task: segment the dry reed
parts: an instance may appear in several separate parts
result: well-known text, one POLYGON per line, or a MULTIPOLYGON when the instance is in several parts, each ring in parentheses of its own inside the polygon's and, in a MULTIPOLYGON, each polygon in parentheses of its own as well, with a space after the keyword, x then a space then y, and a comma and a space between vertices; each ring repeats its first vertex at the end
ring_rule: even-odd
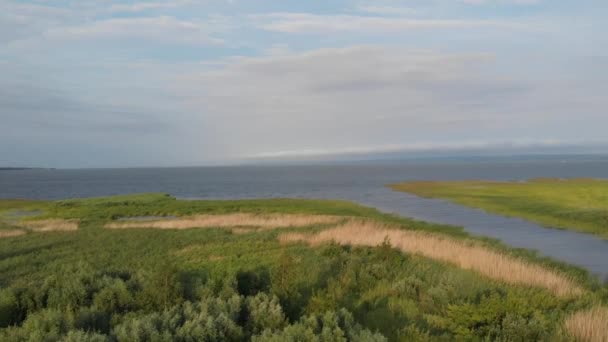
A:
MULTIPOLYGON (((117 229, 140 228, 173 229, 210 228, 254 227, 263 230, 285 227, 302 227, 323 224, 334 224, 339 222, 344 219, 338 216, 318 215, 284 214, 279 214, 259 215, 243 213, 234 213, 236 214, 212 215, 199 215, 177 219, 137 222, 117 222, 106 224, 105 228, 117 229)), ((235 231, 238 233, 243 233, 243 231, 235 231)))
POLYGON ((560 296, 580 295, 584 291, 566 276, 520 259, 493 251, 476 243, 461 241, 428 233, 395 229, 388 226, 368 221, 359 221, 351 220, 343 225, 314 234, 286 233, 279 236, 280 242, 301 241, 314 245, 332 241, 343 244, 366 246, 376 246, 382 244, 386 238, 390 241, 391 245, 405 252, 411 253, 450 263, 462 268, 476 271, 488 277, 511 284, 535 286, 545 288, 560 296))
POLYGON ((236 228, 231 228, 232 233, 242 235, 242 234, 246 234, 254 232, 258 232, 256 228, 242 227, 238 227, 236 228))
POLYGON ((78 229, 78 220, 49 219, 44 220, 24 221, 19 224, 21 226, 32 230, 36 232, 64 231, 73 231, 78 229))
POLYGON ((577 341, 592 342, 608 342, 608 308, 604 307, 596 307, 591 309, 575 313, 566 319, 565 324, 566 329, 577 341))
POLYGON ((22 230, 10 229, 12 230, 0 230, 0 238, 4 238, 13 237, 17 236, 24 235, 26 232, 22 230))

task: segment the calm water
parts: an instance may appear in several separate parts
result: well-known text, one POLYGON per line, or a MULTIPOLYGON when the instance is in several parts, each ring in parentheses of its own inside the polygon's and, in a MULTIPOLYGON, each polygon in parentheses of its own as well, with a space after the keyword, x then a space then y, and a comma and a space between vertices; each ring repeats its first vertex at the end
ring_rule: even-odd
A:
POLYGON ((229 199, 240 198, 261 198, 276 197, 344 199, 375 207, 383 211, 428 221, 462 226, 471 233, 493 237, 513 246, 538 250, 541 254, 581 266, 602 277, 608 276, 608 243, 593 236, 560 230, 548 229, 523 220, 488 214, 482 211, 463 207, 440 200, 424 199, 403 193, 393 192, 383 186, 387 183, 409 180, 457 180, 464 179, 523 180, 536 177, 589 177, 608 178, 608 161, 579 161, 573 162, 544 161, 540 162, 519 162, 420 164, 378 164, 323 166, 220 167, 210 168, 174 168, 4 171, 0 171, 0 198, 60 199, 144 192, 166 192, 181 198, 229 199))

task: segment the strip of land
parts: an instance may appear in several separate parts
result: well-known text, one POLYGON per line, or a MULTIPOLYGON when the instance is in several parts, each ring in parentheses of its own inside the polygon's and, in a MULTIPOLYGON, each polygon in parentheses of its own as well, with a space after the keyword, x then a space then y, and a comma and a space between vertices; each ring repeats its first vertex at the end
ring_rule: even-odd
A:
POLYGON ((524 182, 468 181, 429 181, 407 182, 389 185, 393 190, 411 193, 423 197, 447 199, 466 206, 478 208, 501 215, 519 217, 536 222, 547 227, 565 229, 598 235, 604 239, 608 239, 608 180, 590 179, 534 179, 524 182))

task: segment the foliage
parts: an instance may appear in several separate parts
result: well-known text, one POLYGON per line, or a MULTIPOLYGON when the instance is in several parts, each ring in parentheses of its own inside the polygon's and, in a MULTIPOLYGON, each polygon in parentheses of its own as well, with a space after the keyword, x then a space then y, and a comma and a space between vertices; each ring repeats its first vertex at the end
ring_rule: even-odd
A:
POLYGON ((258 336, 253 336, 252 341, 267 341, 271 342, 312 341, 326 342, 341 341, 362 341, 376 342, 386 341, 386 338, 380 334, 371 332, 356 324, 352 315, 343 308, 337 312, 329 311, 322 314, 311 315, 303 317, 299 322, 288 326, 281 330, 265 330, 263 334, 258 336))

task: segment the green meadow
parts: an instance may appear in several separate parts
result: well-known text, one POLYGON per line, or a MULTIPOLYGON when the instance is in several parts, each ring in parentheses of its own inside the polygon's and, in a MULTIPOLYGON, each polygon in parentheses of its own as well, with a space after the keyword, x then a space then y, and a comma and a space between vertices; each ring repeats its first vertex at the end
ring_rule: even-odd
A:
POLYGON ((390 185, 394 190, 412 193, 418 196, 447 199, 466 206, 480 208, 487 211, 503 215, 521 217, 549 227, 573 230, 581 232, 595 234, 603 238, 608 239, 608 180, 590 179, 533 179, 525 182, 469 181, 409 182, 390 185))
POLYGON ((608 302, 608 288, 578 268, 536 256, 533 252, 508 248, 495 240, 472 238, 459 228, 429 224, 385 214, 349 202, 286 199, 221 201, 182 201, 163 194, 145 194, 114 197, 57 201, 0 200, 0 341, 436 341, 468 340, 473 341, 601 341, 608 318, 603 318, 608 302), (325 232, 357 232, 357 225, 387 230, 405 239, 421 239, 420 249, 413 254, 395 240, 351 242, 352 235, 316 244, 325 232), (460 251, 470 248, 472 264, 461 263, 466 255, 441 254, 422 242, 447 243, 460 251), (476 256, 479 251, 498 258, 503 262, 490 271, 476 256), (513 268, 520 271, 519 278, 510 280, 513 268), (281 238, 295 236, 301 240, 291 242, 281 238))

